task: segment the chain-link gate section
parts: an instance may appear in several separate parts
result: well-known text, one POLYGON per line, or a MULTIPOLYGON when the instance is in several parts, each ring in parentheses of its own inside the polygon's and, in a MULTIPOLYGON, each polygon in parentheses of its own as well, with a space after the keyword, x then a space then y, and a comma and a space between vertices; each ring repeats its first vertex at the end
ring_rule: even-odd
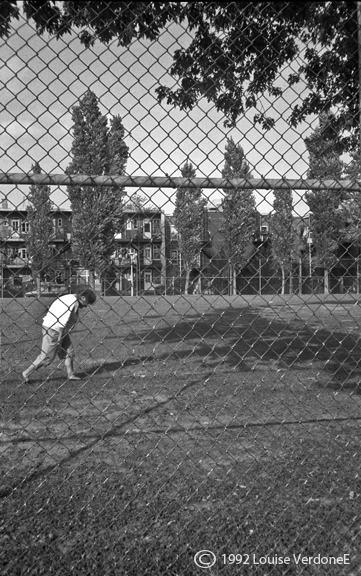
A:
POLYGON ((0 270, 1 310, 1 471, 0 562, 2 575, 154 575, 227 574, 258 575, 361 574, 360 533, 360 311, 359 78, 359 2, 2 2, 0 20, 2 73, 1 78, 0 270))

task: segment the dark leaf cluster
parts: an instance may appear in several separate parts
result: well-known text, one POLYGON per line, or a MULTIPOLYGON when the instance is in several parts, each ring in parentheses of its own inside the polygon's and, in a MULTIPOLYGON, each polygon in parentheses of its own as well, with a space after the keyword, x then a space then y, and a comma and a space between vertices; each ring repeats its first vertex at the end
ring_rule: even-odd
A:
POLYGON ((120 45, 126 46, 135 38, 145 38, 151 40, 155 40, 168 21, 177 19, 181 9, 180 2, 129 2, 84 0, 80 2, 76 0, 65 0, 60 3, 55 0, 4 0, 1 7, 0 34, 3 38, 10 34, 12 18, 19 19, 21 5, 26 18, 33 21, 39 34, 46 32, 59 37, 76 29, 82 43, 87 47, 91 46, 98 40, 107 44, 116 37, 120 45))

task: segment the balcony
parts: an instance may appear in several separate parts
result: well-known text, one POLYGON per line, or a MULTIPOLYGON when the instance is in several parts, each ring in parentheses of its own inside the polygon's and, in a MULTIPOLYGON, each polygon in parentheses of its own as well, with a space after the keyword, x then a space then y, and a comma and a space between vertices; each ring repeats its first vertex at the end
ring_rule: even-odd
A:
POLYGON ((0 266, 5 267, 10 267, 8 268, 15 267, 25 267, 29 266, 29 260, 26 256, 26 258, 16 257, 12 258, 8 257, 2 257, 4 258, 0 258, 0 266))
POLYGON ((155 232, 151 234, 149 233, 145 233, 141 230, 133 229, 135 230, 125 230, 116 236, 116 239, 119 240, 131 242, 135 243, 140 242, 161 242, 162 236, 160 231, 155 232))
MULTIPOLYGON (((115 265, 123 268, 130 267, 133 262, 134 267, 139 264, 136 256, 133 260, 129 257, 117 257, 113 260, 115 265)), ((161 266, 161 260, 160 255, 159 257, 147 258, 142 257, 140 260, 140 266, 152 266, 158 268, 161 266)))
MULTIPOLYGON (((25 232, 17 230, 17 231, 12 230, 11 227, 3 227, 0 231, 0 240, 8 242, 15 242, 24 241, 28 238, 29 232, 25 232)), ((48 240, 55 241, 59 241, 63 242, 71 240, 71 233, 63 229, 59 229, 52 232, 48 240)))
POLYGON ((73 235, 69 232, 61 228, 62 229, 53 230, 53 231, 50 238, 51 241, 70 241, 72 236, 73 235))
POLYGON ((7 228, 0 230, 0 240, 7 241, 15 241, 13 242, 25 241, 28 236, 28 233, 19 231, 15 231, 10 228, 7 228))
POLYGON ((114 264, 117 266, 126 267, 130 266, 132 261, 130 257, 118 257, 114 259, 114 264))

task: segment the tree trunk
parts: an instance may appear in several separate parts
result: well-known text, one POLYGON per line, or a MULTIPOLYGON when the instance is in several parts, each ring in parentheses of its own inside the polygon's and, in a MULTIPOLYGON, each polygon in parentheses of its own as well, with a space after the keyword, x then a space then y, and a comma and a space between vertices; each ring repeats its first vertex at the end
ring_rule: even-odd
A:
POLYGON ((289 278, 289 294, 291 295, 293 292, 293 275, 292 264, 291 266, 289 278))
POLYGON ((324 294, 329 294, 329 270, 326 268, 324 268, 324 294))
POLYGON ((187 294, 189 293, 190 275, 190 270, 186 270, 185 280, 185 284, 184 293, 187 294))
POLYGON ((95 271, 93 270, 89 270, 89 284, 93 291, 94 289, 95 291, 95 271))
POLYGON ((41 282, 40 271, 38 272, 36 272, 35 275, 36 288, 38 296, 41 296, 41 282))
POLYGON ((281 265, 281 273, 282 277, 281 284, 281 295, 285 295, 285 270, 283 265, 281 265))
POLYGON ((236 281, 237 279, 237 271, 235 266, 233 266, 232 269, 232 295, 236 295, 237 293, 236 281))

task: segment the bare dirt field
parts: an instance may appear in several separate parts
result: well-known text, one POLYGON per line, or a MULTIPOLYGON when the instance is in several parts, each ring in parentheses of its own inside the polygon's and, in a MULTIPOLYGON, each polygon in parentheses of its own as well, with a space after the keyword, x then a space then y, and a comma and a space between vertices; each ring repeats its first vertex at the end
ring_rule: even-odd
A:
POLYGON ((41 319, 50 301, 23 299, 1 301, 0 452, 0 566, 3 574, 158 575, 241 573, 246 575, 283 574, 361 575, 360 524, 360 454, 361 390, 360 341, 361 309, 356 296, 309 296, 299 297, 190 297, 103 298, 86 311, 73 333, 79 382, 67 382, 62 364, 38 371, 28 386, 21 383, 20 374, 40 350, 41 319), (214 552, 213 567, 196 566, 195 555, 200 549, 214 552))

